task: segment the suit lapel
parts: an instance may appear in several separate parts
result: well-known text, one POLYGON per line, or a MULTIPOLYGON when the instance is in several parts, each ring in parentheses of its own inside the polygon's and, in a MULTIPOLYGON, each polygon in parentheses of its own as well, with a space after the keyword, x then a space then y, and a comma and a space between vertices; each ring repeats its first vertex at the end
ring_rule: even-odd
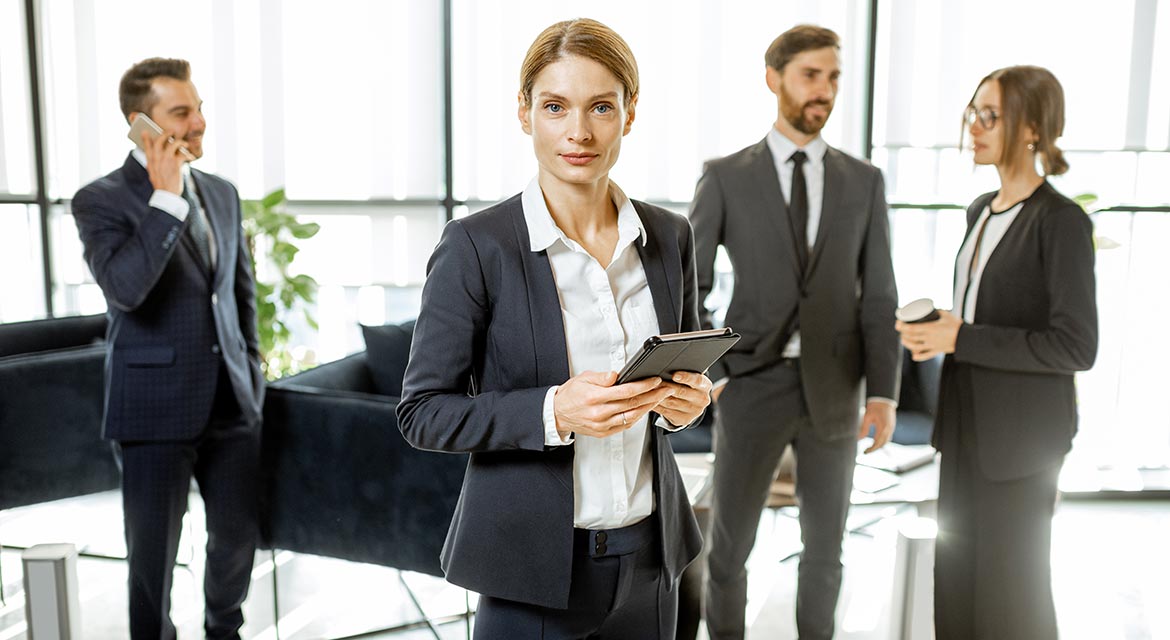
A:
MULTIPOLYGON (((234 232, 231 216, 231 207, 216 189, 212 188, 211 182, 199 171, 192 170, 192 178, 195 182, 204 212, 212 231, 213 240, 216 247, 216 264, 212 280, 213 290, 218 289, 235 263, 229 257, 234 258, 234 254, 227 252, 229 234, 234 232)), ((183 235, 189 238, 189 234, 183 235)), ((192 242, 192 250, 195 249, 192 242)))
POLYGON ((570 376, 564 325, 560 307, 559 297, 546 251, 535 252, 531 250, 530 240, 521 204, 518 202, 511 216, 520 253, 529 303, 528 308, 534 344, 536 382, 538 386, 562 385, 570 376))
POLYGON ((680 331, 681 323, 676 310, 682 308, 680 284, 670 277, 663 250, 663 245, 659 244, 658 230, 636 201, 634 206, 647 232, 647 240, 644 246, 640 239, 634 240, 647 279, 655 309, 660 333, 673 333, 680 331))
MULTIPOLYGON (((134 158, 133 154, 129 154, 123 166, 123 171, 127 177, 127 182, 136 197, 143 203, 148 203, 154 191, 154 187, 150 182, 148 173, 145 167, 134 158)), ((179 246, 188 254, 187 258, 196 266, 195 270, 210 282, 210 277, 203 265, 203 261, 190 236, 186 231, 185 223, 182 232, 179 237, 179 246)), ((213 227, 216 231, 217 242, 219 242, 218 227, 213 227)))
POLYGON ((131 188, 135 196, 143 202, 148 202, 154 190, 149 180, 149 176, 145 168, 130 154, 125 161, 122 169, 127 178, 127 183, 131 188))
POLYGON ((824 158, 824 174, 821 210, 816 237, 809 257, 809 267, 805 275, 806 284, 815 269, 822 253, 830 228, 840 213, 841 201, 841 189, 845 188, 844 168, 837 151, 830 146, 826 151, 824 158))
POLYGON ((759 188, 760 201, 763 207, 764 216, 775 229, 781 240, 777 248, 786 256, 795 276, 799 279, 801 270, 796 253, 796 248, 788 219, 789 215, 779 181, 774 160, 765 138, 753 149, 752 171, 754 175, 754 182, 759 188))

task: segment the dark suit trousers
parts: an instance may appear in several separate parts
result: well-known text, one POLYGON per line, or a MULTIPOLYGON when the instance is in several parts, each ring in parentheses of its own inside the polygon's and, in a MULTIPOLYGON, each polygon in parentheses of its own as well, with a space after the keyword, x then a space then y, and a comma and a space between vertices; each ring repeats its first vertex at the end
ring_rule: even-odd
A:
POLYGON ((658 525, 654 515, 626 529, 637 529, 636 535, 622 535, 623 529, 609 530, 605 545, 599 547, 595 536, 584 530, 575 530, 572 576, 568 609, 554 609, 487 596, 481 596, 476 614, 474 640, 673 640, 676 634, 678 587, 668 583, 663 571, 657 535, 658 525))
POLYGON ((175 639, 175 628, 170 619, 170 594, 175 561, 192 475, 196 480, 205 505, 208 536, 204 587, 205 601, 205 627, 208 638, 236 638, 243 621, 241 606, 248 592, 258 534, 258 493, 259 429, 241 417, 225 372, 221 369, 214 411, 204 434, 192 441, 166 442, 119 442, 123 477, 123 503, 129 568, 130 629, 133 640, 175 639))
POLYGON ((994 482, 983 475, 976 459, 976 437, 966 416, 971 416, 969 385, 960 365, 941 392, 939 447, 942 451, 938 508, 939 524, 935 560, 935 627, 938 640, 1056 640, 1057 630, 1050 571, 1051 524, 1056 502, 1059 465, 1024 478, 994 482))
POLYGON ((813 433, 802 393, 799 369, 795 362, 787 361, 748 377, 732 379, 718 400, 714 446, 715 452, 712 516, 704 613, 711 640, 743 639, 747 588, 746 562, 755 543, 759 520, 784 449, 791 443, 798 459, 796 490, 803 547, 799 563, 796 610, 798 633, 803 640, 833 637, 835 611, 842 579, 841 548, 850 499, 857 442, 852 438, 824 442, 813 433))

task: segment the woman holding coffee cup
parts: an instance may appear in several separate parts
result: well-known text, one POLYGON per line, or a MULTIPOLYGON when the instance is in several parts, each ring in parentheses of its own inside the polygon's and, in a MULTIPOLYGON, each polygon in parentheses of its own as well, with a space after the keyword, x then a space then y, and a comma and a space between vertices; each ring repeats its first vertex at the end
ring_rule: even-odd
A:
POLYGON ((1098 349, 1092 223, 1080 207, 1052 187, 1044 177, 1064 173, 1069 167, 1056 143, 1064 127, 1064 98, 1060 83, 1047 69, 1018 65, 994 71, 981 81, 964 114, 964 133, 969 135, 975 164, 996 166, 1001 189, 978 197, 967 210, 967 233, 956 260, 953 310, 938 310, 938 320, 922 322, 897 321, 896 328, 916 361, 945 354, 933 444, 942 453, 935 566, 935 623, 937 638, 1057 638, 1057 629, 1050 580, 1050 540, 1059 471, 1078 425, 1073 373, 1091 368, 1098 349))

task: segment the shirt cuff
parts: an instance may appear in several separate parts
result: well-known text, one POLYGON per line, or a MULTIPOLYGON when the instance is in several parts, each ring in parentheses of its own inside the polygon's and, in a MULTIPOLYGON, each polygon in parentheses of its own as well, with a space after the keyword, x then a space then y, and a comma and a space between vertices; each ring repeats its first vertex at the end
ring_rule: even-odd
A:
POLYGON ((181 196, 165 190, 155 190, 152 195, 148 203, 151 207, 159 209, 167 213, 181 221, 184 221, 188 214, 190 206, 188 202, 181 196))
POLYGON ((573 443, 573 434, 570 433, 566 438, 562 438, 556 428, 556 422, 554 410, 554 396, 560 385, 549 388, 543 406, 542 416, 545 434, 545 446, 563 446, 573 443))
POLYGON ((682 426, 676 426, 671 423, 663 417, 659 416, 656 425, 661 428, 667 431, 671 432, 675 432, 680 431, 686 428, 686 425, 682 426))
POLYGON ((878 402, 882 403, 887 404, 897 409, 898 404, 895 400, 883 397, 877 396, 867 397, 866 402, 878 402))

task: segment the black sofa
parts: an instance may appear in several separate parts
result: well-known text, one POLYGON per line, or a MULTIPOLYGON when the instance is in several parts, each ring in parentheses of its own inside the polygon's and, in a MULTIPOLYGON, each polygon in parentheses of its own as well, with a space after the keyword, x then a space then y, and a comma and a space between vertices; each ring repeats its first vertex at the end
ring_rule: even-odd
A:
POLYGON ((0 510, 118 488, 119 474, 110 445, 101 439, 101 422, 103 407, 103 383, 105 315, 97 315, 0 324, 0 510))
MULTIPOLYGON (((402 438, 395 414, 402 381, 394 395, 379 394, 365 351, 270 384, 265 401, 263 447, 265 477, 262 521, 264 541, 268 547, 388 566, 441 577, 439 555, 460 491, 468 456, 418 451, 402 438)), ((383 354, 378 365, 405 366, 408 350, 393 356, 383 354)))

